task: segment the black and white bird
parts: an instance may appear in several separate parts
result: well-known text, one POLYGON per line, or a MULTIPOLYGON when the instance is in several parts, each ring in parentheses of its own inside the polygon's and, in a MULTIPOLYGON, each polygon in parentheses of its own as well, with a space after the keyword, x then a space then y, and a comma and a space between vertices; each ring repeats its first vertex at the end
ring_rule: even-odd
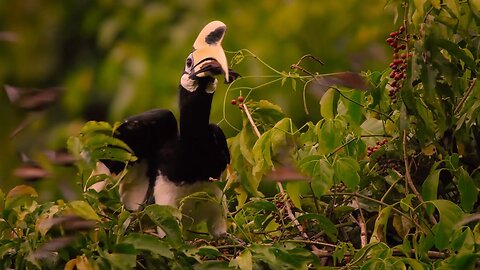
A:
MULTIPOLYGON (((195 192, 207 192, 216 200, 188 202, 182 206, 183 217, 182 222, 186 227, 205 220, 210 234, 216 238, 226 234, 226 207, 222 192, 212 180, 220 178, 230 160, 229 152, 225 136, 220 127, 209 122, 212 101, 217 84, 216 75, 223 75, 227 84, 232 81, 239 75, 228 68, 227 60, 221 44, 226 30, 226 25, 219 21, 213 21, 206 25, 199 34, 193 45, 193 52, 187 57, 179 88, 179 102, 180 112, 179 127, 177 127, 177 120, 171 111, 163 109, 154 109, 126 119, 116 131, 116 136, 129 145, 139 159, 127 168, 127 173, 118 185, 122 203, 130 210, 137 210, 146 204, 153 203, 178 207, 181 199, 195 192)), ((118 174, 125 165, 106 161, 103 169, 118 174)))

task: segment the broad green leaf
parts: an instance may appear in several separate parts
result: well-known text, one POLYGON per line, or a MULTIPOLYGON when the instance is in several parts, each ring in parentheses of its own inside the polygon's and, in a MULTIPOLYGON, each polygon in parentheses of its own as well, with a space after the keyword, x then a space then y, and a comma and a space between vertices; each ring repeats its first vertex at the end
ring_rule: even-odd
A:
POLYGON ((221 252, 215 247, 213 246, 205 245, 200 247, 199 247, 197 252, 196 253, 197 255, 205 257, 208 259, 214 259, 220 256, 221 256, 221 252))
POLYGON ((441 7, 441 5, 440 0, 429 0, 432 6, 436 9, 440 9, 441 7))
POLYGON ((153 254, 156 254, 166 258, 173 259, 174 255, 170 248, 168 244, 161 240, 157 237, 150 235, 146 234, 134 233, 130 233, 121 240, 121 243, 125 243, 130 244, 137 250, 142 250, 150 252, 153 254))
POLYGON ((320 101, 320 106, 321 114, 323 118, 331 120, 335 117, 337 105, 336 102, 338 99, 338 94, 336 90, 332 88, 331 88, 327 90, 327 91, 322 97, 320 101))
POLYGON ((193 268, 195 270, 227 270, 231 269, 228 264, 228 262, 219 260, 209 260, 211 261, 206 261, 201 263, 197 263, 193 268))
POLYGON ((450 201, 444 200, 435 200, 428 202, 435 206, 439 212, 440 216, 439 222, 432 228, 435 233, 435 245, 440 251, 448 247, 451 238, 455 231, 459 228, 459 224, 467 215, 462 210, 459 206, 450 201))
POLYGON ((472 230, 468 227, 466 227, 465 230, 461 231, 459 230, 452 238, 451 246, 454 251, 461 253, 472 253, 475 251, 474 244, 474 236, 472 230))
POLYGON ((465 169, 461 168, 460 169, 457 176, 458 180, 458 187, 460 194, 461 203, 460 204, 463 209, 467 212, 471 212, 477 200, 478 196, 478 189, 473 180, 469 174, 465 169))
POLYGON ((388 206, 380 211, 377 218, 376 219, 374 227, 374 230, 370 239, 370 243, 381 242, 385 241, 386 239, 386 233, 388 221, 393 206, 388 206))
POLYGON ((361 91, 357 90, 351 90, 347 91, 342 91, 343 94, 349 98, 347 99, 342 96, 341 99, 342 103, 344 104, 348 111, 348 114, 347 114, 349 121, 354 127, 358 127, 361 123, 363 116, 363 108, 361 105, 363 100, 363 96, 361 91))
POLYGON ((114 253, 108 253, 104 254, 105 257, 111 265, 112 269, 118 269, 123 270, 123 269, 127 270, 132 269, 136 266, 136 255, 132 254, 114 253))
POLYGON ((67 206, 68 211, 78 216, 88 220, 93 220, 100 221, 100 218, 92 207, 86 201, 82 201, 76 200, 78 201, 73 201, 68 203, 67 206))
POLYGON ((299 167, 302 172, 312 177, 312 187, 315 194, 314 195, 320 198, 320 196, 326 193, 332 186, 334 182, 333 178, 334 176, 334 171, 332 167, 327 160, 317 155, 312 155, 300 161, 299 167))
POLYGON ((178 209, 170 206, 153 204, 145 207, 144 211, 156 225, 160 227, 165 233, 169 242, 175 247, 182 246, 183 242, 181 230, 178 222, 181 218, 181 214, 178 209))
POLYGON ((262 210, 267 212, 271 212, 276 211, 276 207, 274 203, 263 199, 256 199, 258 200, 253 200, 249 202, 244 205, 244 208, 251 208, 259 211, 262 210))
POLYGON ((81 131, 81 133, 86 134, 86 133, 103 132, 112 134, 113 130, 112 125, 111 127, 110 123, 101 121, 88 121, 83 127, 81 131))
POLYGON ((327 155, 332 152, 338 147, 342 144, 343 134, 346 129, 346 122, 340 119, 335 119, 325 120, 322 125, 317 124, 318 144, 318 150, 319 154, 327 155))
POLYGON ((401 238, 405 238, 409 232, 410 230, 414 225, 410 220, 405 217, 401 215, 395 215, 397 214, 393 215, 393 221, 392 223, 395 230, 401 238))
POLYGON ((460 13, 459 9, 460 9, 458 1, 454 0, 444 0, 444 2, 447 6, 457 18, 460 18, 460 13))
POLYGON ((347 187, 351 189, 356 189, 357 186, 360 180, 360 177, 358 173, 360 167, 357 161, 351 158, 347 157, 341 157, 335 161, 333 166, 334 168, 335 177, 339 180, 344 182, 347 187))
POLYGON ((302 188, 305 184, 306 183, 298 182, 287 182, 286 187, 286 192, 292 201, 296 208, 301 209, 302 209, 301 202, 301 192, 302 188))
POLYGON ((33 198, 38 197, 38 195, 36 191, 33 187, 26 185, 19 185, 10 190, 7 194, 5 198, 5 206, 4 204, 5 209, 11 209, 17 206, 26 204, 30 204, 33 200, 33 198))
POLYGON ((253 268, 252 254, 251 253, 249 249, 245 249, 245 250, 241 252, 239 256, 238 256, 230 262, 229 266, 233 267, 237 267, 237 269, 244 270, 252 270, 253 268))
POLYGON ((410 266, 412 270, 422 270, 429 269, 428 267, 418 260, 411 258, 402 258, 402 261, 406 264, 410 266))
MULTIPOLYGON (((434 169, 438 166, 436 165, 432 167, 432 170, 425 181, 424 182, 422 186, 422 193, 421 191, 422 196, 425 201, 429 201, 437 199, 437 195, 439 180, 439 174, 440 176, 441 169, 434 169)), ((433 213, 434 209, 432 205, 427 205, 426 211, 429 216, 433 213)))
MULTIPOLYGON (((471 70, 475 71, 477 70, 475 60, 472 58, 463 50, 456 44, 446 39, 440 39, 436 41, 436 45, 448 51, 449 54, 463 61, 471 70)), ((454 0, 446 0, 446 4, 450 9, 450 6, 454 7, 458 7, 454 0)))

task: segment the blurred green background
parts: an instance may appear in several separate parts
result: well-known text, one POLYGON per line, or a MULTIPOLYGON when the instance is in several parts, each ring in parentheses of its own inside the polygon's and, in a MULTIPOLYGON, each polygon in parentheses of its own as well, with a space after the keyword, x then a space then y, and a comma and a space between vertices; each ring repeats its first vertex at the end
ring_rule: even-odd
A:
MULTIPOLYGON (((229 27, 222 47, 229 51, 248 49, 277 70, 290 72, 290 65, 306 54, 313 54, 324 62, 324 67, 309 61, 304 66, 311 71, 322 73, 345 71, 383 70, 392 56, 384 41, 388 33, 396 29, 393 25, 395 11, 385 7, 386 0, 305 1, 287 0, 243 1, 193 0, 157 1, 125 0, 77 0, 69 1, 33 0, 11 1, 2 0, 0 4, 0 134, 0 188, 5 191, 18 184, 27 183, 38 188, 42 200, 61 198, 69 200, 79 195, 79 187, 75 182, 75 167, 62 165, 65 161, 64 151, 68 137, 77 134, 87 120, 119 121, 125 117, 156 107, 172 109, 177 114, 177 87, 186 56, 190 53, 194 39, 205 24, 213 20, 222 20, 229 27), (36 95, 51 91, 53 87, 61 87, 60 97, 52 105, 32 110, 16 101, 12 103, 4 90, 6 85, 16 88, 37 89, 36 95)), ((303 109, 301 85, 294 91, 289 83, 282 86, 276 83, 253 92, 250 98, 267 99, 278 104, 300 124, 309 120, 318 120, 318 99, 307 95, 311 115, 306 115, 303 109)), ((273 75, 271 71, 254 59, 248 58, 233 68, 243 76, 273 75)), ((219 83, 212 111, 212 123, 222 120, 226 85, 219 83)), ((239 127, 240 112, 236 107, 226 104, 226 114, 230 122, 239 127)), ((236 131, 222 121, 221 126, 230 138, 236 131)), ((259 85, 263 80, 249 79, 241 82, 248 86, 259 85)), ((238 91, 227 95, 227 103, 239 95, 238 91)))

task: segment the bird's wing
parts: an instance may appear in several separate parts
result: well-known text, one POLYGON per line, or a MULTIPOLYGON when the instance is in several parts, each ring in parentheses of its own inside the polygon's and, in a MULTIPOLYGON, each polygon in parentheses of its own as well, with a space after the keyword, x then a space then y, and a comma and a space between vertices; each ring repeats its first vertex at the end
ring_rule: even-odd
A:
MULTIPOLYGON (((157 162, 162 149, 169 143, 175 140, 178 135, 177 122, 172 112, 168 110, 154 109, 131 117, 125 120, 117 129, 114 136, 125 142, 133 151, 138 160, 129 166, 126 174, 120 183, 119 190, 122 203, 130 210, 135 210, 140 208, 145 202, 150 203, 153 198, 152 196, 154 183, 158 173, 157 162)), ((125 165, 110 161, 103 161, 112 173, 118 173, 125 168, 125 165)))
MULTIPOLYGON (((162 109, 155 109, 127 118, 116 130, 114 136, 120 139, 130 147, 139 161, 146 160, 154 161, 157 159, 158 151, 162 148, 165 143, 175 139, 178 135, 177 120, 171 111, 162 109)), ((119 173, 124 167, 124 165, 117 162, 104 162, 112 173, 119 173)))
POLYGON ((227 143, 226 138, 221 128, 215 124, 210 124, 210 126, 213 136, 214 142, 217 147, 220 151, 220 157, 219 161, 220 163, 219 165, 222 172, 230 162, 230 155, 227 143))

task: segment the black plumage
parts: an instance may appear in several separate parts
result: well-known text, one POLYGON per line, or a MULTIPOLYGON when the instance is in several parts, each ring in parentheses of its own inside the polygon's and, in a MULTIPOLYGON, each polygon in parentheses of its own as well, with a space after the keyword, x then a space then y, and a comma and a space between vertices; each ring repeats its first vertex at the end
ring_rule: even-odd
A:
MULTIPOLYGON (((226 27, 223 23, 216 21, 209 24, 202 30, 194 44, 194 51, 188 56, 179 88, 179 98, 180 118, 177 127, 177 120, 171 111, 163 109, 154 109, 126 119, 117 129, 114 136, 122 140, 132 149, 138 160, 128 166, 127 173, 120 183, 119 189, 122 201, 130 210, 136 210, 146 203, 153 203, 176 206, 182 198, 198 191, 205 191, 212 194, 217 199, 218 203, 203 202, 201 206, 206 212, 204 216, 198 216, 194 208, 200 205, 192 203, 188 209, 182 209, 184 214, 195 216, 196 222, 205 219, 212 235, 219 236, 226 233, 225 204, 222 192, 212 181, 220 178, 230 160, 230 156, 225 136, 220 127, 209 122, 212 101, 217 82, 216 75, 223 74, 228 83, 239 75, 228 69, 226 59, 221 44, 226 27)), ((126 165, 104 160, 104 164, 112 172, 118 174, 126 165)))

